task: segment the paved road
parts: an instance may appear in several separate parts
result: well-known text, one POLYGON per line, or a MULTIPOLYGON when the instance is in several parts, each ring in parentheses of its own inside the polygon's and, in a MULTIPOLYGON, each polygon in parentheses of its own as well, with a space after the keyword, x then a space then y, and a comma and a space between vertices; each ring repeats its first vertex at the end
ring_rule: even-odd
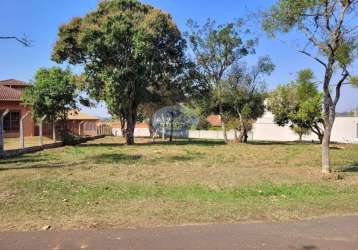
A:
POLYGON ((51 231, 23 233, 0 233, 0 250, 11 250, 43 250, 51 249, 55 250, 90 249, 106 250, 129 249, 166 249, 221 249, 301 249, 305 250, 328 249, 342 250, 347 249, 358 249, 358 216, 349 216, 287 223, 266 223, 242 224, 189 226, 147 229, 73 231, 55 232, 51 231))

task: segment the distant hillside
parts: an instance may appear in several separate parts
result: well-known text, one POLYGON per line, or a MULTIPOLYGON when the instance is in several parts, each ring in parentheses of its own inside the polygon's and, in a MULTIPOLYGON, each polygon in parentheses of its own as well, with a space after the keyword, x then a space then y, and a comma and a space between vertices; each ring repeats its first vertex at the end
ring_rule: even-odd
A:
POLYGON ((104 117, 98 116, 98 118, 102 121, 111 121, 112 119, 112 117, 104 117))
POLYGON ((342 112, 338 113, 337 111, 336 116, 339 117, 358 117, 358 108, 357 108, 353 110, 348 112, 342 112))

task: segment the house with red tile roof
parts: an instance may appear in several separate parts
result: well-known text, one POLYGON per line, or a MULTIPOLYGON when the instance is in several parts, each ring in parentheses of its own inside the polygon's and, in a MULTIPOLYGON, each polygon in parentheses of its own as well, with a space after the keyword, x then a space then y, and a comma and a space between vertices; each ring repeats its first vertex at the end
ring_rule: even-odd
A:
MULTIPOLYGON (((31 85, 25 82, 13 79, 9 79, 0 81, 0 115, 9 108, 10 112, 4 117, 3 126, 5 138, 15 137, 19 137, 20 131, 20 119, 32 110, 22 105, 21 100, 22 91, 31 85)), ((97 123, 99 122, 99 118, 79 111, 72 111, 69 113, 67 127, 74 134, 87 135, 91 136, 96 135, 97 127, 97 123)), ((38 135, 38 126, 32 119, 31 115, 29 115, 23 120, 24 134, 25 137, 29 137, 38 135)), ((44 135, 48 136, 52 136, 52 126, 46 127, 45 125, 44 130, 44 135)))
MULTIPOLYGON (((20 118, 30 111, 29 109, 21 105, 21 95, 23 90, 29 86, 29 85, 24 82, 18 80, 12 79, 0 81, 0 113, 2 113, 9 108, 10 112, 4 117, 3 124, 3 129, 5 132, 5 137, 19 137, 20 125, 20 118)), ((36 126, 30 115, 24 119, 24 136, 35 136, 35 128, 36 126)))

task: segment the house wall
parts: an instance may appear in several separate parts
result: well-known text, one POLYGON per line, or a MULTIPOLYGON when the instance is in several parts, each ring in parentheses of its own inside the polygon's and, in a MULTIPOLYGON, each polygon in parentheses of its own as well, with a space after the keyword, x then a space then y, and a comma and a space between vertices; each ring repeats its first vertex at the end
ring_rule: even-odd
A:
MULTIPOLYGON (((10 109, 10 111, 19 111, 21 112, 21 116, 23 116, 30 110, 20 105, 20 102, 8 101, 1 101, 0 104, 0 110, 3 110, 10 109)), ((25 118, 23 125, 24 125, 24 136, 34 136, 35 130, 35 125, 32 119, 31 115, 29 115, 29 116, 25 118)), ((19 132, 14 133, 6 132, 5 130, 5 138, 18 137, 19 137, 19 132)))
MULTIPOLYGON (((26 137, 39 136, 39 126, 33 121, 31 114, 25 118, 23 123, 24 129, 24 136, 26 137)), ((0 101, 0 110, 4 110, 8 109, 11 111, 18 111, 21 113, 21 117, 31 110, 26 108, 19 103, 21 102, 13 101, 0 101)), ((94 120, 84 120, 84 122, 81 126, 81 135, 88 136, 96 136, 97 132, 96 128, 98 121, 94 120), (88 126, 88 124, 92 124, 92 126, 88 126)), ((67 128, 75 134, 78 135, 79 133, 79 125, 82 120, 72 120, 67 122, 67 128)), ((43 125, 43 135, 45 136, 52 137, 52 123, 46 123, 46 121, 43 125)), ((20 136, 19 132, 10 132, 5 131, 5 138, 15 138, 20 136)), ((57 128, 61 125, 57 124, 57 128)))
POLYGON ((71 120, 67 122, 67 127, 69 131, 76 135, 79 135, 79 130, 81 130, 81 136, 96 136, 97 134, 97 125, 98 121, 90 120, 83 120, 83 122, 81 125, 82 120, 71 120))

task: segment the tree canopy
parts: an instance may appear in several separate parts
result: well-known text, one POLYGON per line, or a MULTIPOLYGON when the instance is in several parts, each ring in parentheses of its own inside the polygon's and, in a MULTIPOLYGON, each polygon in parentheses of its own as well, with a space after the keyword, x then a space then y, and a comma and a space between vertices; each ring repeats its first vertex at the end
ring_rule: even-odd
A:
POLYGON ((58 119, 67 114, 69 110, 76 108, 76 103, 77 93, 76 89, 75 78, 69 69, 64 70, 58 67, 54 67, 50 68, 39 68, 34 78, 33 85, 29 88, 25 89, 24 93, 22 96, 22 102, 27 106, 31 107, 32 115, 36 120, 46 115, 50 119, 58 119))
POLYGON ((241 142, 246 142, 250 130, 254 121, 263 115, 265 111, 265 107, 264 102, 266 97, 264 76, 272 73, 275 67, 270 58, 266 56, 265 57, 261 57, 256 65, 250 68, 245 65, 237 65, 230 70, 227 78, 223 83, 223 99, 225 118, 230 121, 234 129, 241 131, 238 139, 241 142))
POLYGON ((308 130, 309 130, 316 134, 321 143, 322 142, 323 136, 324 121, 322 115, 322 94, 318 91, 316 83, 314 81, 314 76, 312 70, 306 69, 298 72, 296 80, 286 85, 279 85, 276 90, 271 93, 268 99, 268 108, 274 115, 274 121, 280 126, 284 126, 288 124, 292 127, 294 131, 299 132, 298 134, 302 133, 300 137, 308 130))
POLYGON ((102 1, 95 10, 82 17, 77 17, 60 28, 57 42, 54 47, 52 58, 57 62, 67 61, 72 64, 79 64, 84 65, 84 72, 85 80, 84 89, 94 98, 105 101, 111 114, 122 118, 126 124, 126 132, 127 144, 134 144, 133 135, 137 112, 139 106, 162 96, 164 89, 182 89, 180 79, 185 63, 184 51, 185 47, 185 42, 170 15, 148 5, 135 0, 113 0, 111 1, 102 1))
MULTIPOLYGON (((58 67, 53 67, 51 68, 41 68, 37 71, 33 81, 33 85, 25 90, 22 96, 22 101, 24 105, 30 107, 32 115, 34 119, 40 119, 45 116, 50 120, 54 122, 61 119, 64 124, 67 119, 68 113, 71 109, 76 109, 77 105, 77 100, 78 94, 75 77, 69 69, 62 69, 58 67)), ((65 128, 62 132, 64 137, 66 136, 65 128)))
MULTIPOLYGON (((209 106, 214 102, 218 105, 220 115, 224 117, 223 103, 222 82, 227 75, 228 71, 243 58, 248 55, 255 52, 254 48, 258 40, 249 37, 251 36, 249 30, 244 28, 244 23, 240 20, 222 25, 218 25, 213 21, 209 19, 201 28, 198 24, 191 20, 188 21, 189 32, 186 33, 187 39, 194 56, 194 60, 196 64, 196 69, 201 80, 206 82, 206 84, 211 90, 208 96, 215 96, 215 100, 201 99, 201 104, 209 106)), ((226 130, 225 125, 225 120, 221 118, 224 132, 224 140, 227 142, 226 130)))

